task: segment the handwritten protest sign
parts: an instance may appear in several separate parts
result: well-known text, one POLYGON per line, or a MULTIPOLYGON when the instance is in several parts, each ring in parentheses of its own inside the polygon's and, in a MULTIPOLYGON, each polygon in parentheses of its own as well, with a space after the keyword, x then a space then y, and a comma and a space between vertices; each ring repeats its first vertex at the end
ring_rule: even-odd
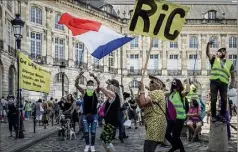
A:
POLYGON ((189 10, 189 7, 179 5, 169 2, 158 0, 137 0, 130 23, 129 30, 134 33, 154 38, 158 38, 164 40, 175 41, 181 31, 183 26, 185 22, 185 18, 189 10))
POLYGON ((31 61, 28 57, 24 55, 20 52, 18 52, 19 66, 19 74, 20 88, 32 91, 47 93, 49 93, 50 89, 50 72, 49 72, 42 67, 38 65, 31 61))

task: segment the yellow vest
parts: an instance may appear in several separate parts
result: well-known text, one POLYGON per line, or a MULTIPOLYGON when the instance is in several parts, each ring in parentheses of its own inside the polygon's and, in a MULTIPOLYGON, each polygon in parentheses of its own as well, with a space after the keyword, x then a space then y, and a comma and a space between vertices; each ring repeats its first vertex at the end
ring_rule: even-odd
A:
POLYGON ((226 60, 226 61, 223 67, 221 66, 221 62, 219 58, 216 58, 212 67, 210 76, 210 80, 215 80, 219 79, 222 82, 226 84, 229 84, 230 70, 232 65, 232 61, 231 61, 227 59, 226 60))

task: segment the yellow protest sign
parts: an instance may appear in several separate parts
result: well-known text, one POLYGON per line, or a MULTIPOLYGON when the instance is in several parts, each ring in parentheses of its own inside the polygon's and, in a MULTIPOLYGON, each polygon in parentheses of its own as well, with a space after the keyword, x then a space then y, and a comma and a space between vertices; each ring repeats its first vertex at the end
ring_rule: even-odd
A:
POLYGON ((185 18, 189 10, 189 7, 176 4, 173 3, 160 0, 137 0, 130 23, 129 30, 130 31, 134 33, 159 39, 172 41, 176 40, 176 39, 181 31, 183 26, 185 22, 185 18))
POLYGON ((32 91, 47 93, 49 93, 50 89, 50 80, 51 76, 50 72, 46 70, 42 67, 36 64, 26 56, 20 52, 18 50, 19 74, 20 88, 32 91))

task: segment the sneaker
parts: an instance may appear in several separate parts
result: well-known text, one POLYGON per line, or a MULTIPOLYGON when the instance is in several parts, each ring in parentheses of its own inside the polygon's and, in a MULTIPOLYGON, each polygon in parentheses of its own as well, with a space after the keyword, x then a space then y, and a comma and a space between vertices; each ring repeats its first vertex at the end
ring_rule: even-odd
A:
POLYGON ((93 146, 91 146, 90 150, 92 151, 90 152, 95 152, 95 147, 93 146))
POLYGON ((113 152, 114 150, 115 152, 115 149, 112 143, 111 143, 107 145, 107 149, 108 149, 113 152))
POLYGON ((88 152, 90 147, 91 146, 86 145, 84 151, 84 152, 88 152))

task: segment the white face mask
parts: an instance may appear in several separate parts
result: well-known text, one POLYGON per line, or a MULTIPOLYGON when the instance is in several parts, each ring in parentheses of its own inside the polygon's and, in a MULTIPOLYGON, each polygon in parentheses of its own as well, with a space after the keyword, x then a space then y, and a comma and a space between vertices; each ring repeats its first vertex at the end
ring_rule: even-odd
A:
POLYGON ((87 89, 90 90, 94 90, 94 86, 87 86, 87 89))

